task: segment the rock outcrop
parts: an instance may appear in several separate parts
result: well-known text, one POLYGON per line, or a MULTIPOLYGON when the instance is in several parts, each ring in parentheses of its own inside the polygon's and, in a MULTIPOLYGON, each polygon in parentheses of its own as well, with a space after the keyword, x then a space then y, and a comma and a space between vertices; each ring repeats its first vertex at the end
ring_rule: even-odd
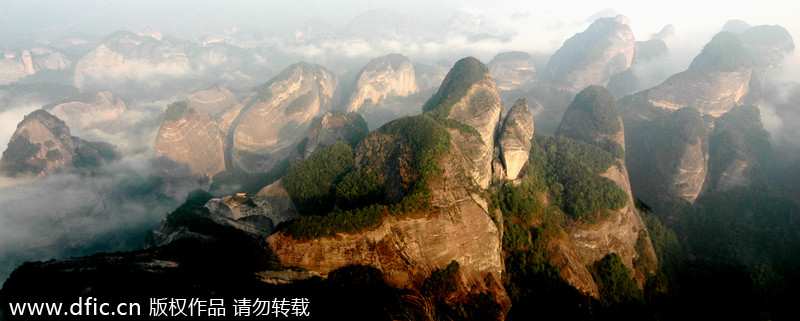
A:
POLYGON ((565 112, 563 119, 557 130, 555 135, 581 140, 599 147, 607 151, 618 160, 624 158, 624 133, 621 116, 614 95, 607 89, 600 86, 590 86, 580 92, 565 112))
POLYGON ((368 134, 367 124, 360 114, 354 112, 344 113, 340 111, 328 112, 320 118, 315 119, 311 125, 305 146, 301 154, 301 158, 307 158, 316 151, 326 146, 331 145, 341 140, 345 140, 352 145, 356 145, 362 138, 368 134))
POLYGON ((786 54, 793 52, 794 48, 793 40, 787 31, 779 26, 759 26, 746 29, 739 35, 729 32, 720 32, 705 46, 703 50, 692 62, 686 71, 672 76, 660 85, 646 91, 647 100, 655 106, 670 110, 676 110, 687 106, 696 108, 702 113, 717 117, 729 111, 735 106, 760 100, 760 90, 766 70, 780 63, 786 54))
POLYGON ((546 77, 555 85, 569 90, 578 91, 590 85, 605 85, 612 75, 627 70, 631 65, 635 44, 634 36, 626 17, 620 15, 614 18, 599 18, 583 32, 575 35, 567 40, 551 57, 546 68, 546 77))
POLYGON ((365 104, 378 105, 390 96, 397 96, 404 97, 418 92, 419 88, 416 81, 416 76, 414 68, 406 56, 399 54, 391 54, 373 59, 362 69, 356 78, 352 93, 346 105, 346 111, 351 112, 358 112, 365 104))
POLYGON ((203 111, 212 116, 215 116, 231 107, 236 103, 237 95, 232 92, 228 89, 219 85, 217 85, 208 89, 195 92, 188 96, 188 107, 197 110, 203 111))
POLYGON ((759 109, 754 106, 739 106, 717 119, 709 138, 709 149, 708 182, 704 193, 716 193, 725 192, 735 188, 750 186, 755 175, 764 165, 770 161, 770 157, 773 153, 769 133, 763 128, 759 109))
POLYGON ((508 307, 508 300, 500 280, 503 270, 503 259, 501 255, 500 232, 487 214, 486 201, 478 192, 479 188, 463 173, 461 155, 454 151, 445 156, 441 164, 444 171, 441 179, 431 185, 431 209, 406 216, 386 217, 380 225, 368 231, 352 234, 338 234, 333 237, 301 241, 282 233, 274 234, 267 239, 282 265, 300 267, 324 276, 336 268, 354 264, 370 265, 381 270, 388 284, 399 287, 420 289, 424 280, 436 269, 446 267, 453 259, 460 264, 461 284, 459 288, 475 292, 491 290, 500 305, 508 307))
POLYGON ((193 174, 210 177, 225 169, 224 156, 223 137, 217 124, 206 111, 189 107, 186 102, 175 102, 167 107, 166 113, 156 138, 156 156, 163 156, 180 163, 188 164, 190 169, 193 174))
POLYGON ((590 86, 579 93, 568 109, 557 131, 557 135, 580 140, 597 146, 609 152, 620 165, 613 165, 602 175, 617 184, 627 194, 627 203, 621 209, 612 211, 608 218, 592 224, 577 224, 569 230, 571 244, 562 244, 557 248, 560 253, 556 257, 563 257, 562 276, 575 287, 589 294, 596 295, 596 285, 587 282, 585 266, 601 259, 608 254, 617 253, 631 271, 641 288, 644 284, 648 272, 655 269, 654 263, 650 266, 637 266, 633 263, 642 257, 644 262, 656 262, 656 256, 646 231, 644 223, 634 204, 630 182, 624 158, 625 132, 619 109, 613 95, 604 87, 590 86), (571 256, 578 256, 583 264, 568 263, 571 256))
POLYGON ((454 148, 462 154, 466 170, 475 180, 480 187, 485 188, 490 185, 492 174, 492 165, 495 137, 504 108, 497 88, 486 66, 478 60, 472 57, 467 57, 458 61, 445 78, 437 93, 422 107, 424 111, 433 111, 438 117, 449 120, 454 126, 448 129, 454 142, 454 148))
POLYGON ((106 87, 113 84, 103 83, 111 79, 122 83, 126 80, 136 82, 157 77, 175 78, 184 76, 191 71, 191 65, 187 56, 181 47, 166 40, 162 40, 158 34, 145 35, 127 31, 120 31, 110 35, 97 47, 82 57, 75 66, 74 77, 74 85, 82 90, 94 86, 106 87))
POLYGON ((665 42, 661 39, 652 39, 647 41, 639 41, 635 42, 634 52, 632 61, 632 65, 643 63, 668 53, 668 48, 665 42))
POLYGON ((102 91, 92 96, 88 101, 76 101, 58 104, 50 110, 53 115, 63 120, 70 128, 82 130, 96 128, 108 132, 116 132, 124 127, 121 117, 127 110, 126 104, 120 99, 116 97, 110 92, 102 91))
POLYGON ((690 202, 694 202, 702 190, 708 174, 708 144, 709 132, 708 127, 697 110, 688 106, 677 111, 670 116, 670 120, 665 125, 665 131, 670 134, 662 142, 661 148, 656 149, 654 158, 656 161, 655 168, 661 175, 669 191, 690 202))
POLYGON ((76 137, 71 136, 69 127, 61 120, 45 111, 40 109, 29 114, 20 122, 0 160, 0 171, 6 176, 30 176, 41 177, 65 167, 92 167, 100 165, 115 158, 116 154, 113 147, 106 143, 88 142, 76 137))
POLYGON ((72 67, 73 63, 63 53, 47 48, 38 47, 28 50, 23 50, 19 52, 11 51, 6 51, 3 57, 0 57, 0 84, 7 84, 18 81, 27 76, 33 75, 42 71, 59 71, 66 70, 72 67))
POLYGON ((524 100, 518 100, 510 110, 504 121, 498 141, 500 149, 500 154, 507 179, 512 180, 516 179, 520 171, 528 160, 530 152, 531 145, 530 141, 534 133, 534 128, 533 117, 529 108, 524 100))
POLYGON ((292 65, 259 89, 246 95, 241 110, 232 122, 228 131, 227 145, 232 150, 225 155, 230 158, 230 163, 226 160, 226 166, 229 170, 235 168, 250 172, 267 172, 278 159, 288 155, 290 147, 297 143, 297 138, 306 133, 314 117, 321 115, 330 109, 333 96, 338 81, 335 75, 321 66, 301 62, 292 65), (272 157, 272 161, 264 161, 272 157))
POLYGON ((726 31, 718 34, 705 46, 703 50, 692 62, 687 71, 672 76, 661 84, 651 89, 647 90, 645 94, 649 102, 658 107, 670 110, 676 110, 689 106, 697 108, 701 113, 718 116, 728 111, 736 105, 742 104, 749 91, 749 86, 752 73, 751 63, 746 50, 737 36, 726 31))
POLYGON ((498 54, 487 64, 487 66, 500 91, 507 91, 520 88, 523 89, 528 89, 532 83, 536 81, 537 77, 536 71, 533 59, 529 54, 524 52, 515 51, 513 52, 506 52, 498 54))

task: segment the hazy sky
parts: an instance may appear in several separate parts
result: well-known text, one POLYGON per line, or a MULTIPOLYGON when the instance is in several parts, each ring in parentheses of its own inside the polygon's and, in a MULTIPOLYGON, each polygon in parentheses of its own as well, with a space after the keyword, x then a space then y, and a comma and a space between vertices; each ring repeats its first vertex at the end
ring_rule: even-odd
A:
POLYGON ((304 20, 315 19, 334 24, 343 24, 361 12, 374 8, 386 8, 402 13, 416 15, 428 20, 447 19, 456 10, 506 19, 515 12, 526 13, 549 20, 570 22, 581 21, 598 12, 610 8, 627 16, 638 39, 643 39, 667 24, 673 24, 679 33, 697 30, 718 30, 728 19, 741 19, 753 24, 779 24, 787 28, 796 36, 800 23, 796 17, 796 2, 788 0, 768 0, 741 2, 684 0, 654 1, 613 0, 609 1, 504 1, 466 0, 429 1, 419 0, 387 1, 355 0, 343 1, 313 0, 309 1, 203 0, 173 0, 169 1, 127 0, 106 1, 96 0, 72 0, 56 1, 34 0, 4 0, 0 10, 0 24, 3 36, 13 33, 57 33, 61 31, 90 32, 95 29, 102 35, 120 28, 153 26, 162 29, 166 33, 184 34, 203 27, 214 30, 233 27, 258 26, 282 32, 292 29, 304 20))

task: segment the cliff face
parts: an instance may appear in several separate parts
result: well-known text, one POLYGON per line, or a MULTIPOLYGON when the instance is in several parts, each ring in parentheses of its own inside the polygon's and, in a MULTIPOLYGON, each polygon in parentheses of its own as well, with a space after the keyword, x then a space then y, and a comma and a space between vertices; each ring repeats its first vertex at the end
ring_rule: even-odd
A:
POLYGON ((114 132, 122 129, 124 125, 121 120, 122 115, 127 111, 126 104, 120 99, 116 97, 110 92, 102 91, 97 93, 87 102, 78 101, 59 104, 54 107, 50 112, 55 116, 63 120, 70 128, 77 129, 84 129, 97 128, 109 132, 114 132))
POLYGON ((620 159, 624 158, 625 135, 618 106, 613 95, 608 89, 598 86, 590 86, 580 92, 567 109, 555 135, 581 140, 599 147, 609 152, 614 157, 620 159))
POLYGON ((71 68, 74 64, 63 53, 47 48, 38 47, 28 50, 23 50, 19 52, 11 51, 5 52, 4 56, 0 58, 0 84, 7 84, 18 81, 27 76, 35 74, 38 72, 50 70, 55 71, 65 70, 71 68))
POLYGON ((164 156, 177 162, 188 164, 192 173, 203 176, 211 177, 215 174, 225 169, 224 159, 223 138, 218 126, 207 112, 188 107, 186 102, 176 102, 167 107, 167 112, 165 118, 160 127, 156 139, 156 156, 164 156))
POLYGON ((591 85, 605 85, 612 75, 624 71, 630 67, 634 52, 635 40, 627 18, 621 15, 614 18, 599 18, 583 32, 577 34, 565 41, 562 47, 557 50, 549 60, 546 70, 546 75, 553 84, 566 89, 577 91, 591 85))
POLYGON ((735 106, 743 103, 750 90, 751 78, 753 76, 752 61, 747 49, 742 44, 738 36, 729 32, 721 32, 712 39, 694 59, 687 70, 672 76, 661 84, 648 90, 644 94, 649 102, 655 106, 669 110, 676 110, 689 106, 698 109, 701 113, 716 116, 720 116, 735 106))
POLYGON ((762 167, 771 161, 770 157, 773 153, 769 133, 763 128, 759 109, 754 106, 739 106, 717 119, 713 130, 709 138, 709 176, 706 191, 710 193, 724 192, 735 188, 749 186, 762 167))
POLYGON ((188 96, 188 107, 197 110, 203 111, 212 116, 215 116, 228 109, 236 103, 237 96, 227 88, 217 85, 213 87, 205 90, 195 92, 188 96))
POLYGON ((297 142, 296 138, 307 131, 313 118, 324 113, 330 108, 333 95, 337 82, 335 75, 320 66, 314 66, 301 62, 290 66, 257 91, 249 94, 245 99, 246 103, 231 124, 228 134, 228 143, 231 148, 230 156, 233 167, 250 172, 269 170, 274 162, 252 161, 267 155, 279 156, 280 152, 288 152, 288 147, 297 142))
POLYGON ((518 100, 511 109, 503 122, 502 129, 498 140, 501 156, 507 179, 512 180, 516 179, 520 171, 528 160, 530 152, 531 145, 530 141, 534 133, 534 128, 533 117, 529 108, 524 100, 518 100))
MULTIPOLYGON (((631 119, 626 120, 626 126, 634 129, 636 139, 628 144, 629 157, 634 164, 633 169, 637 192, 645 202, 655 203, 668 200, 673 197, 692 203, 705 188, 708 176, 709 144, 710 125, 700 112, 693 108, 687 107, 673 112, 665 111, 653 111, 651 120, 631 119)), ((623 104, 632 104, 627 99, 623 104)))
POLYGON ((334 269, 353 264, 374 266, 382 271, 388 283, 401 288, 408 287, 419 289, 425 279, 436 269, 446 267, 453 259, 460 264, 463 277, 461 288, 476 292, 492 289, 500 303, 508 307, 508 300, 500 278, 503 271, 499 231, 488 215, 485 199, 479 194, 479 190, 463 172, 459 153, 451 153, 445 156, 442 164, 444 171, 443 177, 429 186, 432 193, 431 210, 398 217, 386 217, 379 226, 368 231, 355 234, 338 234, 333 237, 316 239, 308 241, 299 241, 279 232, 266 238, 283 266, 299 266, 324 276, 334 269), (491 280, 491 286, 487 288, 487 279, 491 280))
POLYGON ((179 77, 189 72, 191 67, 188 57, 179 46, 163 39, 157 34, 150 35, 138 34, 126 31, 121 31, 108 36, 100 45, 80 59, 75 66, 74 77, 74 83, 77 88, 84 89, 92 85, 102 85, 103 80, 111 78, 116 79, 128 79, 136 81, 152 76, 169 77, 179 77))
POLYGON ((399 54, 391 54, 373 59, 362 69, 358 76, 351 95, 345 108, 349 112, 359 111, 366 102, 373 105, 378 105, 391 95, 404 97, 418 92, 419 88, 416 81, 416 76, 414 68, 406 56, 399 54))
POLYGON ((25 175, 41 177, 62 168, 71 166, 86 167, 96 166, 115 157, 113 147, 104 143, 91 143, 70 135, 70 130, 64 122, 43 110, 36 110, 25 117, 23 121, 19 123, 9 142, 8 147, 3 153, 0 163, 0 169, 4 175, 13 176, 20 176, 25 175))
POLYGON ((480 187, 485 188, 490 185, 492 174, 492 164, 496 132, 504 109, 497 87, 488 72, 488 68, 475 58, 469 57, 458 61, 445 78, 437 93, 423 106, 423 110, 434 110, 439 116, 474 129, 474 131, 451 127, 447 129, 454 142, 453 147, 463 155, 464 165, 469 175, 474 178, 480 187))
POLYGON ((357 144, 368 132, 367 124, 359 114, 352 112, 345 114, 341 112, 328 112, 320 118, 315 119, 310 128, 305 147, 302 153, 302 158, 307 158, 316 151, 326 146, 331 145, 341 140, 345 140, 352 145, 357 144))
POLYGON ((634 262, 641 257, 646 262, 656 262, 656 256, 640 215, 635 206, 628 173, 624 158, 625 131, 619 109, 613 96, 605 87, 591 86, 580 92, 567 110, 556 135, 577 139, 597 146, 607 151, 619 162, 619 166, 612 165, 602 176, 611 180, 627 194, 627 204, 620 209, 611 212, 609 217, 593 224, 577 224, 569 230, 570 243, 562 243, 557 248, 558 257, 562 258, 562 276, 571 284, 580 290, 597 296, 597 288, 584 267, 602 259, 606 254, 617 253, 632 273, 640 287, 643 287, 648 272, 655 269, 655 263, 648 266, 635 266, 634 262), (580 258, 580 263, 573 262, 570 257, 580 258))
POLYGON ((488 68, 500 91, 506 91, 520 88, 527 89, 532 83, 536 81, 537 76, 534 62, 531 56, 524 52, 515 51, 517 52, 507 52, 496 55, 487 65, 488 68))

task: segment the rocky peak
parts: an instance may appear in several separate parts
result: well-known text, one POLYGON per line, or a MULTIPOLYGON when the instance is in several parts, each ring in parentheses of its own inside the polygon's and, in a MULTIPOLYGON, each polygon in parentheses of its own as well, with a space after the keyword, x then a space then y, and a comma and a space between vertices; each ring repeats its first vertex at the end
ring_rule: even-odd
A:
POLYGON ((660 146, 655 152, 655 169, 661 176, 667 191, 684 199, 691 203, 699 196, 706 182, 708 170, 709 151, 708 147, 709 135, 709 127, 703 119, 701 113, 689 106, 678 110, 670 115, 664 115, 664 120, 657 120, 665 129, 664 133, 665 137, 660 146))
POLYGON ((331 111, 319 118, 317 118, 312 122, 304 149, 301 153, 302 158, 306 158, 313 154, 317 150, 341 140, 346 140, 351 146, 355 146, 368 132, 367 124, 359 113, 352 112, 346 113, 339 111, 331 111))
POLYGON ((430 111, 433 116, 446 121, 449 125, 448 129, 455 143, 454 147, 462 153, 468 173, 483 188, 488 187, 492 176, 492 165, 495 137, 500 121, 501 114, 504 108, 497 87, 488 71, 487 67, 474 57, 467 57, 458 61, 445 78, 437 93, 424 104, 423 111, 430 111))
POLYGON ((499 90, 504 91, 520 88, 525 89, 535 81, 537 76, 533 59, 528 53, 517 51, 507 52, 497 54, 487 65, 489 70, 496 82, 499 90))
POLYGON ((346 111, 358 111, 366 102, 375 105, 379 104, 384 100, 391 95, 402 96, 407 96, 419 91, 414 68, 406 56, 399 54, 391 54, 373 59, 362 69, 356 78, 356 82, 351 95, 346 106, 346 111))
POLYGON ((127 107, 125 103, 111 93, 106 91, 100 91, 95 94, 85 101, 76 101, 59 104, 52 108, 51 113, 64 121, 69 127, 78 130, 93 128, 98 128, 109 132, 117 130, 124 126, 120 122, 120 117, 127 111, 127 107))
POLYGON ((735 33, 741 33, 748 29, 752 27, 750 24, 744 21, 736 19, 731 19, 733 20, 729 20, 722 26, 722 31, 725 31, 735 33))
POLYGON ((180 101, 168 105, 164 119, 156 137, 156 155, 166 157, 177 162, 187 164, 193 174, 209 177, 225 169, 224 158, 223 137, 217 124, 206 111, 192 108, 184 101, 180 101))
POLYGON ((655 58, 668 53, 668 48, 666 44, 662 39, 657 38, 646 41, 639 41, 635 42, 635 46, 634 53, 632 61, 632 65, 649 61, 655 58))
POLYGON ((235 94, 225 87, 218 85, 216 85, 208 89, 195 92, 188 96, 188 107, 205 112, 213 116, 215 116, 229 108, 235 104, 237 97, 235 94))
MULTIPOLYGON (((570 230, 571 244, 566 244, 560 251, 560 255, 570 262, 569 257, 577 256, 583 264, 571 263, 565 266, 562 274, 573 286, 593 295, 595 286, 592 282, 587 284, 580 276, 586 275, 585 266, 601 259, 608 254, 617 253, 631 271, 640 287, 644 285, 647 272, 634 266, 634 262, 641 258, 643 262, 656 262, 656 257, 650 239, 646 235, 646 227, 638 211, 635 207, 628 173, 624 158, 625 133, 620 114, 615 98, 606 88, 598 86, 590 86, 579 93, 566 111, 556 135, 580 140, 599 147, 608 152, 617 160, 617 164, 610 166, 601 176, 614 182, 627 196, 627 202, 622 208, 611 212, 609 217, 593 224, 578 224, 570 230)), ((655 267, 649 266, 644 269, 655 267)))
POLYGON ((41 109, 33 112, 25 117, 18 125, 9 142, 8 147, 3 153, 0 165, 3 174, 10 176, 19 176, 26 175, 42 177, 58 169, 70 166, 83 167, 90 167, 99 165, 116 157, 113 147, 105 143, 91 143, 70 135, 70 128, 62 120, 41 109))
POLYGON ((246 95, 244 105, 230 126, 227 145, 233 150, 225 157, 231 157, 231 166, 250 172, 264 172, 270 169, 275 162, 288 155, 292 146, 306 133, 314 117, 323 114, 329 110, 338 81, 335 75, 321 66, 301 62, 289 66, 277 76, 256 90, 246 95))
POLYGON ((590 86, 580 92, 567 109, 555 135, 581 140, 599 147, 609 152, 613 156, 618 159, 624 158, 624 146, 625 146, 623 125, 616 99, 610 91, 604 87, 598 86, 590 86))
POLYGON ((742 104, 750 90, 750 82, 753 71, 750 56, 736 35, 729 32, 721 32, 713 37, 698 56, 694 58, 687 70, 672 76, 661 84, 648 90, 644 94, 649 102, 654 106, 669 110, 675 110, 689 106, 697 108, 701 113, 718 116, 728 111, 736 105, 742 104))
POLYGON ((529 157, 531 145, 530 141, 534 133, 534 127, 533 116, 524 98, 516 101, 503 122, 502 128, 498 142, 500 149, 500 154, 504 167, 506 173, 506 177, 510 180, 516 179, 523 166, 527 161, 529 157))
POLYGON ((650 39, 659 39, 663 41, 670 40, 674 38, 675 34, 675 29, 673 25, 671 24, 667 24, 669 25, 664 26, 659 32, 650 36, 650 39))
POLYGON ((564 42, 563 46, 556 51, 550 59, 546 68, 546 74, 550 81, 557 86, 576 91, 591 85, 605 85, 612 75, 628 69, 631 65, 635 43, 634 36, 626 17, 620 15, 614 18, 599 18, 583 32, 575 35, 564 42))
POLYGON ((777 25, 770 26, 764 25, 749 28, 738 35, 741 40, 743 45, 749 52, 754 66, 760 68, 767 69, 780 64, 783 60, 785 56, 793 53, 795 48, 791 34, 784 28, 777 25))

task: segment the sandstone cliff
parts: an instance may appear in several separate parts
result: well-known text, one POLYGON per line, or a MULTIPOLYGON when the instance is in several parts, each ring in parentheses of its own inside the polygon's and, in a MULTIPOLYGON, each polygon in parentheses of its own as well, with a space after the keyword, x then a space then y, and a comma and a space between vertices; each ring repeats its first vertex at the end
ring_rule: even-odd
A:
POLYGON ((500 91, 506 91, 519 88, 526 89, 530 87, 531 83, 536 81, 537 77, 536 71, 533 59, 530 55, 524 52, 514 51, 516 52, 506 52, 498 54, 487 64, 487 66, 500 91))
POLYGON ((346 114, 340 111, 334 111, 328 112, 320 118, 315 119, 312 123, 308 134, 304 150, 300 153, 301 158, 306 158, 313 154, 317 150, 341 140, 345 140, 351 145, 355 146, 368 132, 367 124, 359 113, 351 112, 346 114))
POLYGON ((236 95, 228 89, 219 85, 216 85, 208 89, 195 92, 188 96, 188 107, 197 110, 203 111, 215 117, 220 113, 230 108, 234 105, 237 99, 236 95))
POLYGON ((116 154, 113 147, 106 143, 88 142, 70 135, 70 130, 64 122, 41 109, 33 112, 25 117, 23 121, 19 123, 9 142, 8 147, 3 153, 0 163, 0 169, 4 175, 13 176, 30 176, 41 177, 60 169, 72 166, 77 167, 95 167, 115 158, 116 154))
POLYGON ((533 137, 534 129, 533 117, 529 108, 524 100, 518 100, 511 109, 503 122, 502 129, 498 141, 500 149, 500 153, 507 179, 512 180, 516 179, 523 166, 528 161, 531 145, 530 141, 533 137))
POLYGON ((162 40, 160 36, 139 34, 128 31, 119 31, 105 38, 103 42, 93 50, 82 57, 75 66, 74 77, 74 85, 82 90, 95 85, 105 87, 113 84, 103 83, 109 79, 120 80, 139 81, 154 77, 166 77, 171 78, 180 77, 191 71, 191 66, 187 56, 180 46, 167 40, 162 40))
POLYGON ((7 84, 18 81, 27 76, 33 75, 42 71, 62 71, 71 68, 74 64, 62 53, 49 48, 37 47, 29 50, 27 49, 19 52, 13 51, 6 51, 3 57, 0 57, 0 84, 7 84))
POLYGON ((448 130, 454 142, 453 147, 463 155, 464 165, 470 176, 474 178, 478 185, 484 188, 488 187, 491 181, 492 173, 492 166, 495 138, 501 115, 504 109, 497 87, 488 72, 488 68, 475 58, 469 57, 458 61, 445 78, 437 93, 429 99, 423 107, 424 111, 433 111, 437 116, 450 121, 452 125, 448 130))
POLYGON ((297 266, 324 276, 336 268, 354 264, 362 264, 376 267, 382 271, 388 284, 403 288, 420 288, 424 280, 437 268, 443 268, 455 259, 461 266, 460 288, 475 292, 492 290, 501 305, 508 307, 508 299, 502 286, 503 260, 501 253, 500 233, 488 214, 485 199, 480 195, 480 190, 463 171, 460 153, 450 152, 442 162, 444 174, 429 186, 431 193, 431 209, 406 216, 385 217, 378 227, 363 232, 352 234, 337 234, 332 237, 300 241, 282 233, 273 234, 267 240, 283 266, 297 266))
POLYGON ((597 146, 609 152, 619 164, 610 166, 602 176, 611 180, 624 191, 627 197, 627 202, 622 208, 611 212, 609 216, 599 222, 590 224, 584 223, 574 225, 568 232, 571 243, 563 243, 556 247, 558 257, 562 257, 562 276, 571 284, 580 290, 593 295, 598 293, 593 281, 586 277, 589 273, 583 270, 585 266, 601 259, 608 254, 617 253, 625 264, 632 272, 640 288, 644 285, 648 273, 655 269, 656 256, 649 238, 643 221, 635 206, 628 173, 624 158, 625 132, 620 111, 613 96, 607 89, 597 86, 591 86, 580 92, 567 110, 556 135, 577 139, 597 146), (633 263, 640 259, 651 264, 640 267, 633 263), (583 265, 571 262, 569 257, 579 257, 583 265))
POLYGON ((226 166, 229 170, 235 168, 250 172, 265 172, 270 169, 277 159, 283 158, 278 154, 285 153, 288 157, 289 147, 296 143, 298 136, 305 134, 314 118, 324 113, 330 108, 333 95, 338 82, 336 76, 323 67, 300 62, 290 66, 269 82, 257 90, 246 95, 241 111, 232 122, 228 131, 227 143, 230 150, 226 156, 232 158, 226 166), (265 161, 267 155, 272 155, 272 160, 265 161))
POLYGON ((122 120, 122 116, 127 110, 126 104, 120 99, 116 97, 110 92, 102 91, 92 96, 89 101, 77 101, 62 103, 55 106, 49 111, 55 116, 63 120, 72 129, 82 130, 96 128, 108 132, 115 132, 123 129, 125 124, 122 120))
POLYGON ((156 137, 156 156, 163 156, 180 163, 188 164, 190 169, 193 174, 210 177, 225 169, 224 159, 223 138, 218 126, 207 112, 188 107, 186 102, 175 102, 167 107, 166 114, 156 137))
POLYGON ((620 159, 624 158, 625 137, 620 112, 613 94, 606 88, 598 86, 590 86, 580 92, 566 110, 560 125, 556 131, 556 135, 581 140, 599 147, 607 151, 614 157, 620 159))
POLYGON ((408 58, 400 54, 391 54, 373 59, 362 69, 356 78, 356 82, 353 87, 353 91, 346 105, 346 111, 351 112, 359 111, 365 104, 378 105, 390 96, 399 96, 404 97, 418 92, 419 88, 416 82, 416 76, 415 71, 408 58))
POLYGON ((546 68, 546 76, 553 84, 566 89, 577 91, 591 85, 605 85, 612 75, 624 71, 630 67, 634 52, 635 40, 627 18, 621 15, 614 18, 599 18, 583 32, 575 35, 564 42, 563 46, 556 51, 550 59, 546 68))

